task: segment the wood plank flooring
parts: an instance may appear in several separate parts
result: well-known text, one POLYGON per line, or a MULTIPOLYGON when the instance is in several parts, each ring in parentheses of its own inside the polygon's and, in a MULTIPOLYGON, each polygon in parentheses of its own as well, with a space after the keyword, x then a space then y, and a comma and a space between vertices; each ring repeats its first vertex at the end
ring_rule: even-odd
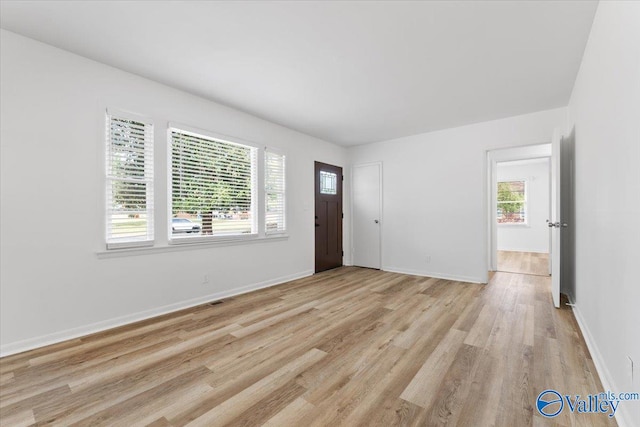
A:
POLYGON ((0 425, 5 426, 53 425, 68 426, 303 426, 337 426, 456 425, 461 426, 616 425, 606 415, 574 415, 565 411, 551 421, 540 417, 535 408, 536 396, 549 387, 567 393, 584 395, 603 391, 588 351, 570 309, 552 309, 548 277, 495 273, 487 286, 348 267, 225 300, 222 304, 201 306, 82 338, 0 359, 0 425))
POLYGON ((545 276, 549 276, 549 254, 545 253, 522 252, 510 251, 498 251, 497 258, 497 270, 503 272, 508 272, 526 274, 545 276))

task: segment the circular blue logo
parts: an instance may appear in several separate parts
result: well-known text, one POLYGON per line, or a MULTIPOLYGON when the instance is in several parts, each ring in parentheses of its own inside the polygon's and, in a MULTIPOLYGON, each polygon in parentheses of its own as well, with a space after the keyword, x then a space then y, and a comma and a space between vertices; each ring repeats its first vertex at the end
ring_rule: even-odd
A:
POLYGON ((539 413, 544 416, 550 418, 557 416, 563 409, 564 403, 561 395, 557 391, 553 390, 546 390, 538 395, 536 403, 537 408, 539 413))

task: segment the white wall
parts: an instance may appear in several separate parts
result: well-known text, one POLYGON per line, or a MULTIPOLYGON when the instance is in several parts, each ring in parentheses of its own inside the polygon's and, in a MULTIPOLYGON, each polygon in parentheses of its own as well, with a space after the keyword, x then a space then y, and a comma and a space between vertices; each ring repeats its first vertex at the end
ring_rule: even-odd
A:
POLYGON ((501 162, 497 164, 497 181, 523 180, 527 181, 527 211, 528 221, 527 225, 510 225, 498 224, 497 231, 497 244, 498 250, 549 253, 549 229, 545 221, 549 216, 550 193, 549 182, 549 159, 536 159, 513 162, 501 162))
MULTIPOLYGON (((312 273, 314 267, 313 160, 346 166, 346 150, 342 148, 148 80, 86 59, 3 30, 1 34, 1 243, 0 332, 2 353, 8 353, 82 334, 258 286, 270 284, 312 273), (104 147, 104 112, 107 107, 130 111, 153 117, 156 127, 156 198, 157 224, 164 224, 167 219, 166 204, 166 122, 172 121, 284 149, 288 155, 288 240, 223 247, 197 248, 114 258, 99 258, 96 253, 103 249, 103 169, 101 158, 104 147), (204 273, 212 278, 208 285, 201 285, 204 273)), ((159 245, 167 244, 163 226, 156 228, 159 245)), ((345 213, 349 212, 349 191, 345 184, 345 213)), ((345 247, 349 247, 349 224, 345 222, 345 247)))
MULTIPOLYGON (((575 124, 576 264, 576 295, 577 313, 606 387, 614 391, 640 391, 640 277, 637 270, 640 257, 640 2, 600 2, 569 105, 570 128, 575 124), (635 383, 631 383, 629 355, 635 362, 635 383)), ((623 402, 619 407, 627 425, 640 425, 640 403, 623 402)))
POLYGON ((383 161, 383 209, 382 232, 383 249, 382 260, 383 269, 439 277, 480 282, 486 282, 488 268, 487 261, 487 195, 486 170, 488 150, 506 147, 550 142, 553 128, 566 125, 566 108, 552 110, 423 134, 350 148, 351 164, 383 161))

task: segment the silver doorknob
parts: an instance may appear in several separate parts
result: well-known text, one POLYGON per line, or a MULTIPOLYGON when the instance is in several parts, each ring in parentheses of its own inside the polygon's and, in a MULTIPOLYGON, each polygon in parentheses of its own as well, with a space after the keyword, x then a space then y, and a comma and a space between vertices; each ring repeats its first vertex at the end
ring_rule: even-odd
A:
POLYGON ((569 227, 568 226, 568 224, 566 223, 562 223, 562 227, 565 228, 569 227))
POLYGON ((379 220, 378 221, 377 219, 373 221, 377 224, 379 223, 379 220))

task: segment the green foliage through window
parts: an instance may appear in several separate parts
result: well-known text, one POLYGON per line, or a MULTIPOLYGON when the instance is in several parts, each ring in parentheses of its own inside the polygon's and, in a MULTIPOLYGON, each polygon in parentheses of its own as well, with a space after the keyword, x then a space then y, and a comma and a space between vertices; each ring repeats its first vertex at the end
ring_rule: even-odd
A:
POLYGON ((498 223, 507 224, 519 224, 526 223, 526 181, 503 181, 498 183, 497 194, 497 219, 498 223))

